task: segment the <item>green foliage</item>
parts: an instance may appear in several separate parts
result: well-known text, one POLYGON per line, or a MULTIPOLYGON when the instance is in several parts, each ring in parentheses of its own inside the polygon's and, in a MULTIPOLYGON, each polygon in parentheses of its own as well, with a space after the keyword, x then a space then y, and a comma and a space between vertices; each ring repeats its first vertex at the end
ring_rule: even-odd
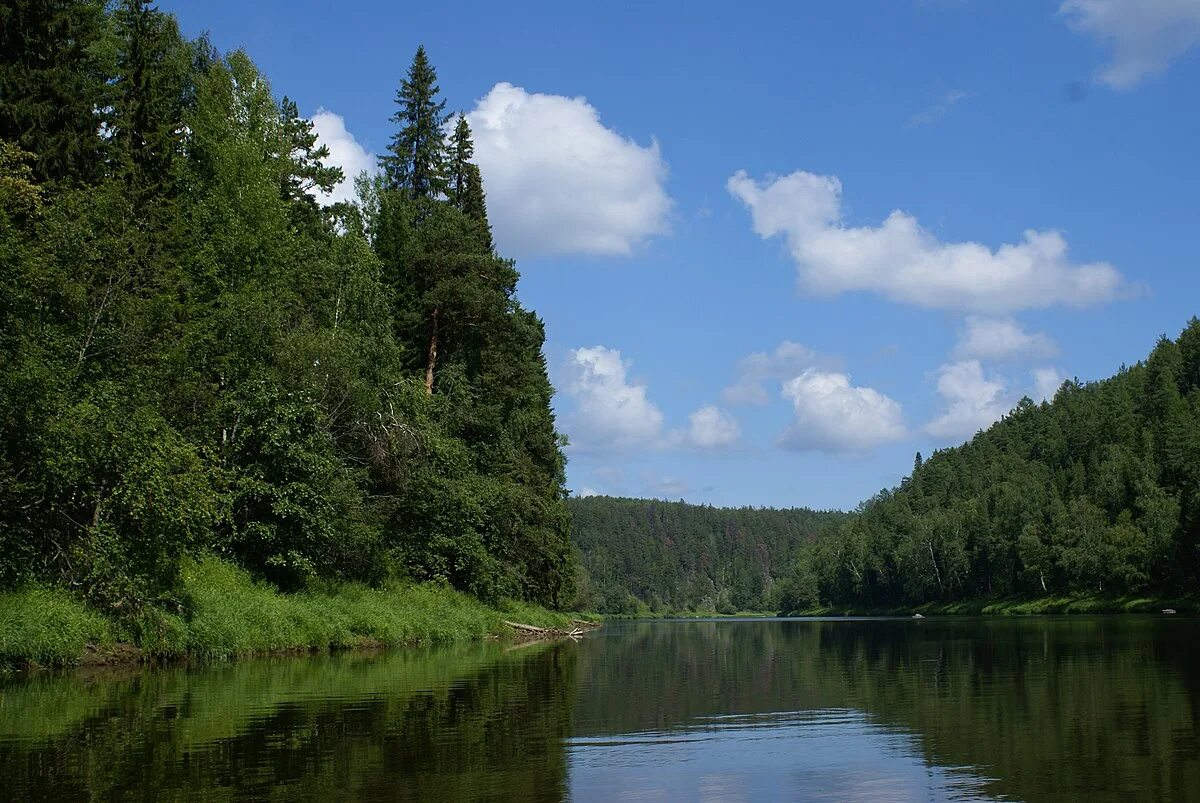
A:
POLYGON ((200 657, 214 660, 273 651, 317 651, 368 645, 407 645, 460 642, 511 633, 505 620, 549 628, 567 629, 573 617, 518 600, 502 599, 491 605, 442 584, 416 584, 391 581, 375 587, 357 583, 325 583, 304 592, 286 593, 237 566, 211 555, 183 560, 178 583, 178 599, 164 606, 145 606, 135 615, 103 615, 77 595, 62 589, 34 586, 0 594, 0 670, 32 663, 67 666, 93 652, 103 660, 105 650, 125 641, 149 658, 200 657))
POLYGON ((390 153, 381 160, 391 189, 404 192, 407 197, 416 201, 435 200, 448 190, 447 173, 447 147, 442 131, 448 119, 445 112, 446 100, 438 100, 437 72, 429 61, 424 46, 419 46, 407 74, 396 94, 397 111, 391 119, 400 125, 388 148, 390 153))
MULTIPOLYGON (((268 82, 243 51, 218 56, 205 40, 184 40, 174 18, 145 1, 23 0, 0 9, 0 372, 0 590, 44 583, 76 590, 157 652, 175 653, 196 624, 187 611, 182 566, 212 553, 287 591, 311 591, 333 582, 385 587, 395 579, 439 581, 490 600, 514 597, 559 605, 570 599, 571 562, 561 452, 551 409, 541 321, 517 302, 514 264, 493 253, 467 128, 454 141, 457 201, 447 197, 444 99, 437 98, 436 74, 421 50, 401 89, 392 183, 363 182, 360 202, 322 210, 313 196, 343 178, 292 100, 277 101, 268 82)), ((263 645, 343 639, 301 608, 273 611, 289 624, 260 632, 263 645)))
POLYGON ((86 646, 108 643, 112 639, 110 624, 104 617, 89 608, 76 596, 64 590, 41 587, 31 587, 11 592, 0 593, 0 670, 31 662, 46 665, 57 665, 72 661, 84 653, 86 646))
POLYGON ((929 603, 945 606, 977 598, 1024 599, 1166 597, 1190 593, 1200 573, 1200 519, 1196 515, 1200 476, 1200 388, 1195 371, 1200 320, 1193 318, 1176 342, 1163 337, 1145 362, 1093 384, 1065 383, 1050 404, 1024 400, 1007 416, 966 444, 917 461, 910 479, 864 504, 856 517, 837 531, 826 533, 799 555, 797 574, 818 579, 817 599, 808 593, 787 599, 784 610, 808 610, 822 604, 868 610, 929 603))
POLYGON ((805 593, 803 578, 797 576, 797 556, 818 534, 835 528, 846 518, 845 514, 798 509, 741 508, 725 509, 674 502, 601 497, 571 498, 572 539, 579 551, 583 570, 574 607, 613 614, 628 614, 700 611, 726 613, 779 609, 781 598, 805 593))
POLYGON ((99 133, 105 110, 110 104, 110 81, 114 50, 105 13, 106 0, 11 0, 0 7, 0 137, 37 156, 35 170, 38 180, 89 184, 100 175, 104 159, 105 143, 99 133))

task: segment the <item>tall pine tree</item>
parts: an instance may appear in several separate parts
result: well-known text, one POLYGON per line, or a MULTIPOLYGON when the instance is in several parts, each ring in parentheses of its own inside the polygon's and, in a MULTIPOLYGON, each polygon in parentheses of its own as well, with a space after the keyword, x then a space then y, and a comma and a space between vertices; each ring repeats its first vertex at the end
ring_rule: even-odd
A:
POLYGON ((390 154, 382 158, 389 188, 402 191, 411 199, 419 201, 439 198, 447 192, 447 155, 443 129, 448 117, 445 112, 446 101, 437 99, 440 92, 435 69, 429 61, 424 48, 419 46, 407 74, 396 94, 397 111, 390 119, 400 125, 388 148, 390 154))

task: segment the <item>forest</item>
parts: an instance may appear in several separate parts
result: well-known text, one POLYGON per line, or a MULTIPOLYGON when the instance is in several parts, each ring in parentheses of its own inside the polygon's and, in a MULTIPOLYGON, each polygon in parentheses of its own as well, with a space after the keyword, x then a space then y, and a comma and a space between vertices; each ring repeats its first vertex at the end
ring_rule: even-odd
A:
POLYGON ((705 612, 726 613, 777 610, 795 564, 805 544, 836 529, 848 515, 807 509, 725 508, 666 501, 595 496, 568 500, 572 521, 572 539, 580 555, 577 605, 582 609, 614 614, 705 612))
POLYGON ((1009 414, 964 445, 915 458, 912 474, 897 487, 866 501, 844 525, 805 543, 783 593, 782 610, 810 610, 823 605, 866 607, 991 598, 1038 598, 1056 594, 1104 596, 1141 595, 1157 598, 1194 595, 1200 567, 1200 320, 1193 317, 1176 340, 1163 336, 1145 360, 1100 382, 1064 382, 1052 400, 1038 405, 1025 398, 1009 414))
POLYGON ((518 599, 558 607, 574 598, 563 453, 550 403, 542 321, 517 299, 518 271, 493 246, 467 120, 447 113, 429 56, 419 48, 396 89, 393 136, 377 176, 358 176, 358 202, 320 205, 316 198, 344 178, 293 101, 278 95, 245 52, 218 53, 207 38, 185 39, 174 18, 144 0, 16 0, 0 9, 0 388, 0 593, 30 587, 64 589, 103 614, 130 619, 156 609, 188 618, 191 607, 181 579, 186 568, 224 563, 282 591, 328 590, 332 585, 433 581, 485 600, 518 599))
POLYGON ((206 37, 186 39, 173 18, 145 0, 16 0, 0 9, 0 475, 0 594, 50 588, 116 620, 192 616, 205 575, 236 585, 242 577, 280 591, 329 595, 339 586, 431 582, 488 602, 507 599, 613 613, 811 609, 823 605, 873 606, 1074 593, 1172 595, 1194 590, 1200 567, 1200 321, 1193 319, 1177 339, 1162 338, 1146 360, 1102 382, 1066 382, 1050 402, 1023 401, 1002 420, 966 444, 916 458, 911 476, 848 513, 740 508, 603 497, 567 499, 563 437, 556 431, 541 319, 518 301, 516 264, 496 252, 467 119, 448 113, 429 54, 418 48, 396 89, 392 139, 377 174, 357 176, 357 201, 326 205, 317 200, 345 179, 292 99, 277 96, 245 51, 220 54, 206 37))

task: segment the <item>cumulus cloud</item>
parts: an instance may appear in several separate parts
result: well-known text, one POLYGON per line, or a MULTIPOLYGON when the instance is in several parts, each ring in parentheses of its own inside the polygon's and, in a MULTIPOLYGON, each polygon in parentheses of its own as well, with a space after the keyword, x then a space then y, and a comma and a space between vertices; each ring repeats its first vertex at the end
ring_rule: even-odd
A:
POLYGON ((518 256, 541 254, 627 255, 650 237, 667 233, 672 202, 663 187, 668 171, 656 141, 645 147, 602 125, 598 111, 583 98, 534 93, 508 83, 499 83, 466 115, 475 139, 475 159, 479 163, 489 203, 489 217, 501 252, 518 256))
POLYGON ((651 444, 659 440, 663 425, 663 413, 647 398, 647 386, 631 383, 627 376, 628 366, 618 350, 596 346, 573 350, 570 354, 570 379, 565 389, 576 405, 575 415, 568 422, 584 444, 627 445, 635 443, 651 444))
POLYGON ((901 407, 897 402, 871 388, 853 386, 848 375, 808 369, 783 384, 782 396, 793 403, 794 420, 781 438, 781 445, 789 449, 834 452, 863 452, 884 444, 902 439, 906 436, 901 407))
POLYGON ((955 350, 955 355, 961 359, 1004 360, 1023 358, 1039 359, 1057 354, 1057 344, 1045 333, 1028 333, 1014 319, 999 319, 971 316, 966 320, 966 327, 955 350))
POLYGON ((363 147, 346 128, 344 117, 320 107, 312 119, 314 130, 318 137, 317 145, 326 145, 331 152, 327 162, 342 169, 345 178, 328 194, 318 191, 314 194, 320 204, 327 205, 355 199, 354 181, 359 174, 365 171, 369 173, 376 171, 377 157, 363 147))
POLYGON ((1055 394, 1064 381, 1064 377, 1053 367, 1037 368, 1031 372, 1034 385, 1032 399, 1037 402, 1052 400, 1055 394))
POLYGON ((1068 0, 1060 5, 1060 13, 1072 29, 1111 46, 1113 58, 1098 73, 1099 80, 1116 90, 1130 89, 1147 77, 1165 71, 1172 61, 1200 42, 1200 3, 1195 0, 1068 0))
POLYGON ((956 439, 969 437, 1000 419, 1011 408, 1004 398, 1005 384, 998 379, 986 379, 981 363, 977 360, 967 360, 944 365, 938 371, 937 389, 946 406, 943 414, 926 425, 925 429, 928 434, 941 439, 956 439))
POLYGON ((599 496, 600 494, 596 489, 586 486, 573 494, 577 498, 585 498, 599 496))
POLYGON ((728 413, 711 404, 701 407, 689 416, 689 426, 685 429, 673 431, 668 444, 698 449, 714 450, 732 447, 739 442, 741 435, 740 427, 737 421, 728 413))
POLYGON ((1083 306, 1114 299, 1126 288, 1120 273, 1108 263, 1073 264, 1067 257, 1067 242, 1059 232, 1026 230, 1021 241, 994 249, 977 242, 945 243, 919 225, 914 217, 897 209, 879 226, 850 227, 842 221, 842 184, 837 178, 800 171, 759 183, 740 170, 727 181, 727 189, 750 209, 754 231, 764 239, 784 235, 804 288, 828 296, 853 291, 871 291, 895 301, 926 307, 996 313, 1061 304, 1083 306))
POLYGON ((769 396, 764 384, 768 379, 780 380, 793 377, 812 365, 817 357, 812 350, 800 344, 785 340, 772 352, 755 352, 739 360, 735 382, 723 390, 722 396, 725 402, 731 404, 743 404, 766 405, 769 401, 769 396))

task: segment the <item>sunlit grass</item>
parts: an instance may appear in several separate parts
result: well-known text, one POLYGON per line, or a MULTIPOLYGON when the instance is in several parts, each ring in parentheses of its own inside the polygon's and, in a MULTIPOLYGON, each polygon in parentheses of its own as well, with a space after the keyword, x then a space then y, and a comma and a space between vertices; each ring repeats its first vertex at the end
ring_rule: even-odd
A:
POLYGON ((85 653, 88 644, 109 645, 118 641, 134 644, 146 657, 171 658, 187 655, 207 659, 226 659, 242 655, 281 651, 318 651, 374 645, 384 646, 452 643, 511 633, 506 620, 542 627, 568 629, 576 615, 552 611, 529 603, 507 600, 493 606, 443 585, 395 583, 381 587, 347 584, 296 593, 284 593, 235 566, 213 557, 187 562, 182 572, 181 610, 169 611, 151 608, 130 619, 110 622, 67 591, 33 588, 0 596, 0 666, 9 668, 26 664, 63 665, 73 663, 85 653))
POLYGON ((86 651, 88 645, 106 645, 112 641, 112 627, 104 617, 89 608, 77 597, 63 590, 37 587, 31 587, 20 591, 0 594, 0 669, 26 663, 50 665, 62 664, 76 659, 86 651))

